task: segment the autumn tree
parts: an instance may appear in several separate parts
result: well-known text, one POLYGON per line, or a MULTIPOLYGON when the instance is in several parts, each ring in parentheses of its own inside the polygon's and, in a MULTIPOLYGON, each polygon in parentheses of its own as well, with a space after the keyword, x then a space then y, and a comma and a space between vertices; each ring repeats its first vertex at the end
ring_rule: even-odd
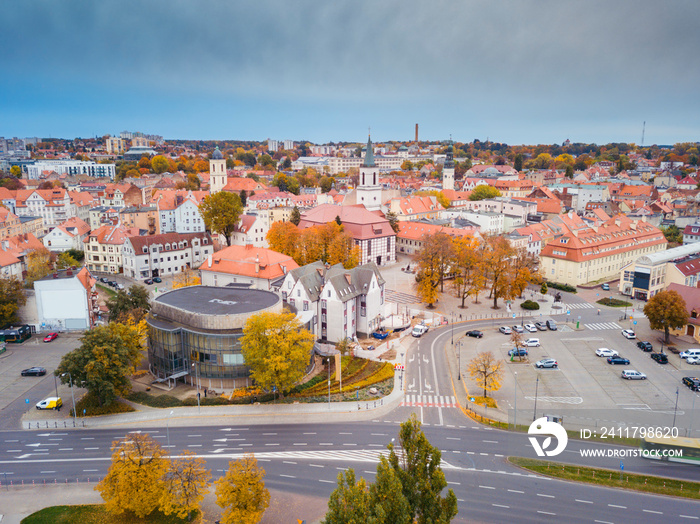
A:
POLYGON ((426 234, 421 238, 422 246, 417 258, 418 269, 422 272, 427 272, 436 279, 440 286, 440 290, 444 292, 444 281, 454 262, 454 252, 450 236, 439 231, 438 233, 430 235, 426 234))
POLYGON ((265 471, 259 467, 253 454, 245 454, 243 458, 229 462, 229 468, 224 476, 215 482, 216 503, 225 510, 221 519, 221 524, 256 524, 261 520, 262 516, 269 505, 270 496, 264 482, 265 471))
POLYGON ((56 263, 58 269, 63 269, 80 266, 80 263, 68 252, 63 252, 58 255, 56 263))
POLYGON ((209 492, 208 483, 211 478, 211 473, 205 469, 205 461, 190 451, 184 451, 179 458, 171 460, 161 480, 163 487, 160 500, 160 509, 166 515, 174 514, 180 518, 190 518, 194 512, 198 512, 205 494, 209 492))
POLYGON ((432 446, 421 429, 421 424, 414 413, 407 421, 401 424, 398 441, 398 453, 393 443, 388 445, 389 453, 388 462, 398 477, 402 492, 408 504, 410 520, 418 524, 445 524, 450 522, 458 512, 457 498, 452 490, 448 489, 445 497, 440 495, 447 486, 445 476, 440 466, 441 452, 439 448, 432 446))
POLYGON ((276 389, 282 395, 300 380, 309 361, 314 337, 310 332, 300 326, 293 313, 289 312, 275 313, 263 312, 250 317, 246 322, 241 343, 242 353, 246 364, 250 369, 251 378, 261 387, 266 390, 276 389))
POLYGON ((438 287, 440 283, 438 272, 433 268, 424 268, 426 269, 419 270, 415 278, 416 282, 416 293, 420 300, 428 305, 428 308, 432 308, 438 299, 438 287))
POLYGON ((184 287, 201 285, 201 279, 197 271, 190 269, 179 273, 173 278, 172 285, 172 289, 176 289, 184 287))
POLYGON ((471 192, 469 196, 469 201, 477 201, 494 198, 502 195, 499 190, 489 185, 484 184, 480 184, 475 187, 471 192))
MULTIPOLYGON (((143 335, 138 326, 113 322, 105 326, 97 326, 85 332, 80 339, 81 346, 63 356, 55 373, 58 377, 64 373, 70 373, 73 383, 82 384, 101 406, 109 405, 119 396, 127 395, 131 389, 131 383, 129 377, 133 373, 143 357, 143 335)), ((70 377, 61 377, 62 382, 67 383, 70 377)))
POLYGON ((151 168, 154 173, 161 174, 168 170, 169 163, 167 159, 161 155, 155 155, 151 160, 151 168))
POLYGON ((425 191, 417 191, 413 193, 413 196, 433 196, 436 198, 437 202, 441 204, 444 209, 448 209, 451 205, 450 201, 441 191, 435 190, 429 190, 425 191))
POLYGON ((52 257, 50 252, 45 248, 39 248, 29 252, 27 256, 27 275, 25 279, 25 285, 30 288, 34 282, 50 274, 53 270, 52 257))
POLYGON ((495 355, 490 351, 478 353, 469 363, 468 368, 470 375, 477 383, 480 388, 483 388, 484 397, 487 397, 487 391, 496 391, 500 389, 503 372, 502 361, 496 359, 495 355))
POLYGON ((285 254, 294 258, 301 232, 297 226, 290 222, 274 222, 271 226, 266 237, 270 248, 275 251, 285 254))
POLYGON ((498 308, 498 298, 510 299, 512 290, 510 279, 511 266, 510 268, 511 258, 515 256, 515 252, 508 240, 501 236, 491 236, 484 239, 482 251, 484 274, 490 286, 490 291, 489 298, 493 298, 493 310, 498 308))
POLYGON ((679 293, 673 290, 666 290, 658 293, 650 298, 643 310, 649 321, 649 324, 652 329, 664 330, 664 343, 669 344, 669 329, 681 329, 687 324, 689 315, 687 309, 686 303, 679 293))
POLYGON ((112 461, 106 476, 93 488, 100 493, 105 502, 105 507, 110 513, 119 514, 126 512, 132 513, 139 518, 143 518, 159 508, 163 494, 163 485, 161 480, 166 472, 168 464, 167 453, 156 441, 146 434, 130 433, 128 438, 116 441, 112 445, 112 461))
POLYGON ((19 279, 10 277, 0 278, 0 329, 12 325, 16 325, 20 323, 19 308, 26 304, 26 297, 22 288, 22 284, 19 279))
POLYGON ((454 254, 452 269, 455 275, 452 285, 457 297, 461 299, 461 308, 465 308, 465 301, 467 297, 473 294, 478 298, 478 293, 484 289, 485 283, 478 250, 478 241, 472 237, 466 236, 452 239, 452 246, 454 254))
POLYGON ((205 197, 200 204, 199 209, 201 215, 208 230, 223 235, 229 247, 231 244, 231 236, 233 232, 238 224, 243 208, 239 196, 235 193, 221 191, 212 195, 205 197))
POLYGON ((148 290, 143 285, 137 284, 133 284, 128 291, 123 290, 119 290, 107 300, 106 304, 109 310, 111 320, 121 322, 126 322, 130 319, 137 323, 143 319, 150 309, 150 303, 148 290))
POLYGON ((513 345, 519 360, 522 360, 522 356, 519 350, 524 347, 524 343, 522 335, 518 331, 513 330, 510 340, 513 345))

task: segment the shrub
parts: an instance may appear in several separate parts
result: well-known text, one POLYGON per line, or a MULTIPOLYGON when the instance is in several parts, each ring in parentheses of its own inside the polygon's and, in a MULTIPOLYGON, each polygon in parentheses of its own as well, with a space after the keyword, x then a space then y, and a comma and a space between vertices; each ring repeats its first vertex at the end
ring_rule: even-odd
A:
POLYGON ((551 288, 556 289, 567 292, 573 293, 577 293, 577 291, 576 287, 571 286, 567 284, 562 284, 554 282, 547 282, 548 287, 551 288))
MULTIPOLYGON (((96 395, 88 393, 76 403, 76 410, 79 416, 83 416, 83 410, 85 410, 85 416, 95 416, 130 412, 135 411, 133 407, 122 401, 118 400, 106 406, 99 406, 96 395)), ((72 409, 70 409, 71 415, 72 413, 72 409)))
POLYGON ((539 304, 536 302, 530 300, 526 300, 526 301, 520 304, 520 307, 526 310, 539 310, 540 308, 539 304))

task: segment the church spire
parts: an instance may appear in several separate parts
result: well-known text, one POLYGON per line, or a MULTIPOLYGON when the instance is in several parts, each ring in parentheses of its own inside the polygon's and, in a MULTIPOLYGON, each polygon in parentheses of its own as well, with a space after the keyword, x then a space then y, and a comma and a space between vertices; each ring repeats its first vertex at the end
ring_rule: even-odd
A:
POLYGON ((450 138, 446 152, 446 157, 444 165, 444 168, 454 168, 453 151, 453 143, 451 137, 450 138))
POLYGON ((373 153, 373 148, 371 140, 371 135, 368 135, 368 140, 366 148, 366 153, 364 161, 362 166, 367 167, 374 167, 375 165, 373 153))

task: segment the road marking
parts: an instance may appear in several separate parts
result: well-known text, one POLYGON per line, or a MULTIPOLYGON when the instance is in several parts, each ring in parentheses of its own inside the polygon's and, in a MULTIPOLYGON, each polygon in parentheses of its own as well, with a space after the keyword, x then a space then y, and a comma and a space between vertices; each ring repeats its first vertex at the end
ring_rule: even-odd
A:
POLYGON ((388 436, 388 434, 380 433, 382 434, 375 433, 371 433, 371 436, 388 436))
POLYGON ((352 433, 346 432, 340 432, 339 435, 352 435, 352 433))
MULTIPOLYGON (((7 450, 8 453, 17 453, 23 451, 21 450, 7 450)), ((61 450, 60 448, 59 451, 61 450)))
POLYGON ((278 446, 281 444, 277 443, 269 443, 265 444, 265 446, 278 446))
POLYGON ((662 515, 663 513, 663 512, 651 510, 644 509, 641 511, 649 513, 662 515))
POLYGON ((497 507, 503 508, 510 509, 510 506, 498 504, 493 503, 492 506, 497 507))
POLYGON ((552 512, 541 511, 539 510, 538 509, 537 513, 542 514, 550 515, 552 516, 556 516, 556 514, 552 512))
POLYGON ((41 474, 47 474, 56 473, 56 471, 40 471, 41 474))
POLYGON ((336 467, 337 470, 346 471, 348 470, 348 468, 342 467, 336 467))
POLYGON ((15 442, 19 442, 19 440, 15 439, 13 440, 6 440, 3 442, 10 443, 15 442))
POLYGON ((538 492, 537 496, 549 498, 554 498, 556 497, 551 495, 545 494, 539 494, 538 492))
POLYGON ((334 444, 330 443, 319 443, 319 445, 324 446, 331 446, 334 444))
POLYGON ((326 467, 323 465, 309 464, 310 467, 322 468, 326 467))
POLYGON ((495 457, 504 457, 504 455, 500 454, 494 454, 495 457))
POLYGON ((696 520, 700 518, 700 517, 694 516, 690 516, 681 514, 681 515, 678 516, 682 518, 694 519, 696 520))
POLYGON ((449 482, 448 480, 447 484, 450 485, 461 485, 461 483, 457 482, 449 482))
POLYGON ((306 443, 293 443, 294 446, 305 446, 308 444, 306 443))
POLYGON ((594 520, 595 523, 602 524, 615 524, 613 523, 608 521, 594 520))
POLYGON ((625 506, 610 504, 607 505, 610 507, 612 507, 622 509, 627 509, 627 507, 625 506))
POLYGON ((302 434, 306 435, 315 435, 318 433, 314 432, 306 432, 302 434))
POLYGON ((373 447, 384 447, 384 444, 368 444, 368 446, 373 447))
POLYGON ((83 472, 96 472, 99 470, 95 469, 84 469, 83 472))
POLYGON ((296 478, 296 476, 282 474, 278 475, 281 477, 290 478, 296 478))
POLYGON ((261 435, 266 436, 274 436, 278 434, 276 433, 264 433, 261 435))
POLYGON ((479 485, 479 488, 486 489, 496 490, 495 489, 495 487, 479 485))
POLYGON ((372 471, 366 470, 364 471, 363 472, 363 473, 370 474, 376 474, 376 471, 372 471))
POLYGON ((299 463, 292 461, 283 461, 283 463, 288 464, 293 464, 295 465, 299 463))
POLYGON ((480 455, 484 456, 488 456, 488 453, 480 453, 480 455))
POLYGON ((331 481, 322 479, 319 479, 319 482, 335 484, 335 481, 331 481))
POLYGON ((593 504, 593 502, 591 501, 576 499, 574 500, 577 502, 582 503, 593 504))
POLYGON ((507 491, 510 492, 515 493, 524 494, 524 491, 508 489, 507 491))
POLYGON ((187 447, 202 447, 202 445, 200 444, 196 444, 192 445, 188 445, 187 447))
POLYGON ((457 440, 457 441, 461 440, 461 438, 453 437, 446 437, 447 440, 457 440))
POLYGON ((188 438, 198 438, 202 437, 202 435, 187 435, 188 438))
POLYGON ((100 448, 96 447, 86 447, 85 450, 97 450, 100 448))
POLYGON ((482 440, 482 442, 487 443, 498 443, 498 441, 486 440, 482 440))
POLYGON ((356 443, 345 443, 342 445, 347 446, 355 446, 358 444, 356 443))

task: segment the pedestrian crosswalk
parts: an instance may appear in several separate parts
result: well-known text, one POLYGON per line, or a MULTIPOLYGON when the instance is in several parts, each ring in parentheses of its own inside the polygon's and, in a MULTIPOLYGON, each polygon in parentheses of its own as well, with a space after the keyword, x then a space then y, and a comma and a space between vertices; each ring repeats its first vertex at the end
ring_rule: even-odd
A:
POLYGON ((430 395, 406 394, 404 399, 400 404, 400 406, 416 407, 430 407, 453 408, 458 407, 454 396, 430 395))
POLYGON ((605 323, 601 323, 583 324, 587 329, 596 330, 600 330, 617 329, 622 330, 621 326, 614 322, 609 322, 605 323))
POLYGON ((564 308, 569 309, 594 309, 592 308, 596 307, 589 303, 575 303, 571 304, 565 304, 564 308))
POLYGON ((420 299, 417 296, 406 293, 393 290, 387 288, 386 295, 386 300, 390 302, 396 303, 407 304, 417 304, 421 303, 420 299))

